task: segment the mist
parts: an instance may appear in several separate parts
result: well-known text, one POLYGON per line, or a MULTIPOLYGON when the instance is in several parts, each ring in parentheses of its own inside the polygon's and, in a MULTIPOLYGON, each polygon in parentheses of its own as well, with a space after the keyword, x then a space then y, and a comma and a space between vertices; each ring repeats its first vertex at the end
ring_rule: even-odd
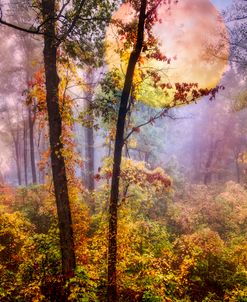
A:
POLYGON ((66 1, 50 0, 38 2, 8 0, 0 4, 0 80, 0 301, 95 302, 192 302, 245 301, 247 294, 247 236, 247 103, 246 80, 247 5, 245 0, 212 1, 203 0, 169 1, 144 0, 124 1, 66 1))

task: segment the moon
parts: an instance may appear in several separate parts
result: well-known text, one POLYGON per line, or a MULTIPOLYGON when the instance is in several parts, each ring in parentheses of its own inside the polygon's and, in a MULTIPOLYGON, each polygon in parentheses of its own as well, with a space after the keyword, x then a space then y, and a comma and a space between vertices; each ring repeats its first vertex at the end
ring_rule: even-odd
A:
MULTIPOLYGON (((216 87, 219 83, 228 66, 229 50, 229 46, 228 33, 224 22, 220 14, 212 3, 207 0, 180 0, 175 4, 168 5, 163 3, 157 10, 158 21, 153 26, 152 31, 158 40, 160 52, 167 57, 168 61, 159 61, 154 59, 146 60, 141 68, 159 71, 163 82, 173 85, 176 83, 197 83, 199 88, 206 88, 210 89, 216 87)), ((126 72, 128 57, 131 49, 123 56, 123 45, 122 40, 115 25, 110 25, 107 30, 106 37, 106 60, 109 70, 118 69, 122 75, 122 83, 126 72)), ((162 91, 152 86, 150 80, 143 80, 136 97, 139 100, 153 107, 161 107, 168 106, 172 93, 164 95, 162 91)), ((119 20, 125 24, 131 23, 135 17, 135 10, 128 4, 122 4, 119 9, 112 17, 113 20, 119 20)))

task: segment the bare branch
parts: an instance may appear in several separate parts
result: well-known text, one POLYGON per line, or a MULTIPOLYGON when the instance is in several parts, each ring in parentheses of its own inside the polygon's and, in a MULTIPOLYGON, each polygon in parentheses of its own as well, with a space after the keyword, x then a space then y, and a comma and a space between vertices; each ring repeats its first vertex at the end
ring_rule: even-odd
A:
POLYGON ((147 121, 140 124, 132 128, 132 129, 127 135, 124 140, 126 142, 130 136, 140 128, 149 124, 152 124, 157 120, 161 118, 167 117, 173 120, 177 120, 186 119, 186 117, 176 117, 170 114, 168 114, 169 109, 171 109, 165 108, 158 112, 152 117, 147 121))
POLYGON ((32 34, 36 34, 43 35, 45 34, 39 30, 39 26, 37 29, 28 29, 20 27, 17 25, 10 23, 6 21, 2 20, 2 17, 0 20, 0 24, 4 25, 17 30, 28 33, 32 34))
POLYGON ((132 128, 132 129, 127 135, 124 140, 125 142, 135 131, 136 133, 136 130, 144 126, 154 122, 156 120, 162 117, 168 116, 167 113, 168 113, 168 109, 166 108, 164 109, 163 109, 157 113, 156 113, 154 117, 152 117, 147 121, 142 123, 137 126, 132 128))

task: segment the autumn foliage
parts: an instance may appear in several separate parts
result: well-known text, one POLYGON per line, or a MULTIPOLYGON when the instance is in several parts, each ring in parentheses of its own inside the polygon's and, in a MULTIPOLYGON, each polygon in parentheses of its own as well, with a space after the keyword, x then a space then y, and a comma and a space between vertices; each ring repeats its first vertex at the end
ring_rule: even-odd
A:
MULTIPOLYGON (((219 190, 195 185, 179 196, 175 203, 171 202, 172 191, 160 191, 164 185, 159 186, 161 171, 149 172, 144 169, 147 185, 137 177, 136 169, 130 172, 132 165, 128 160, 123 171, 129 171, 128 178, 122 178, 123 189, 130 180, 130 186, 124 200, 120 203, 118 284, 121 301, 208 301, 240 301, 245 298, 247 264, 246 259, 246 242, 244 235, 247 227, 246 223, 247 211, 246 198, 247 192, 239 185, 231 181, 219 190), (152 174, 152 180, 148 179, 152 174)), ((43 187, 35 187, 13 191, 7 187, 1 190, 1 219, 0 238, 1 242, 0 257, 1 264, 0 268, 1 280, 0 293, 2 301, 50 301, 50 299, 59 299, 52 288, 60 286, 60 256, 56 214, 53 196, 43 187)), ((74 200, 72 207, 76 244, 76 251, 79 265, 77 274, 71 281, 71 292, 70 301, 79 301, 84 298, 88 301, 104 301, 104 293, 106 278, 107 226, 104 218, 106 214, 105 209, 107 202, 107 188, 104 183, 95 195, 97 207, 96 212, 90 219, 84 197, 74 200)), ((139 164, 139 170, 143 165, 139 164)))

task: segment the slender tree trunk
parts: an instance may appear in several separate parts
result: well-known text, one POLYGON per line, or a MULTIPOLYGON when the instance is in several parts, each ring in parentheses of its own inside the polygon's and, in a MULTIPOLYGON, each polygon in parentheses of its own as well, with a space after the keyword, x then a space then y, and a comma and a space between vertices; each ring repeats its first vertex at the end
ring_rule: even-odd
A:
POLYGON ((95 166, 94 161, 94 132, 93 128, 89 127, 87 127, 83 130, 85 130, 85 171, 84 175, 85 177, 84 181, 86 186, 89 191, 88 202, 89 207, 92 214, 95 213, 95 200, 94 195, 90 193, 90 192, 94 191, 95 187, 94 180, 94 170, 95 166))
POLYGON ((49 135, 51 154, 51 163, 54 185, 59 225, 60 237, 60 242, 62 258, 62 271, 65 280, 73 276, 76 265, 71 214, 68 191, 68 187, 64 157, 62 153, 63 148, 63 144, 61 140, 62 134, 62 121, 59 108, 58 90, 59 82, 59 78, 57 72, 57 50, 55 34, 55 0, 42 0, 42 12, 44 20, 48 20, 45 25, 44 46, 44 59, 46 83, 46 100, 48 113, 49 135))
MULTIPOLYGON (((86 182, 87 188, 91 191, 95 190, 94 189, 94 170, 95 166, 94 161, 94 132, 93 127, 86 127, 85 130, 85 134, 86 142, 85 146, 86 150, 85 149, 86 165, 86 182)), ((94 78, 93 75, 93 69, 89 68, 87 72, 87 81, 88 91, 86 95, 86 109, 90 109, 91 104, 93 96, 92 87, 94 78)), ((93 122, 93 117, 89 117, 89 122, 93 122)))
POLYGON ((142 0, 140 10, 138 28, 137 39, 135 47, 130 56, 128 66, 121 98, 116 131, 116 135, 114 153, 114 157, 112 178, 110 198, 109 213, 108 258, 108 277, 107 296, 108 302, 114 302, 118 301, 117 292, 116 263, 117 265, 117 237, 118 215, 119 186, 119 182, 121 167, 122 152, 124 144, 124 131, 129 98, 133 80, 134 70, 142 49, 144 36, 145 15, 147 2, 146 0, 142 0))
POLYGON ((240 169, 239 165, 238 160, 235 161, 236 169, 236 173, 237 183, 240 183, 240 169))
MULTIPOLYGON (((20 148, 20 139, 19 135, 20 129, 18 126, 15 130, 11 122, 11 118, 8 106, 6 104, 6 110, 8 121, 9 130, 11 135, 13 145, 14 149, 15 158, 16 164, 16 170, 18 185, 22 185, 21 168, 20 148)), ((17 110, 16 114, 17 118, 19 117, 19 112, 18 107, 17 105, 17 110)), ((18 125, 20 125, 20 120, 18 119, 18 125)))
POLYGON ((237 183, 240 183, 241 179, 241 172, 239 163, 238 159, 240 151, 241 150, 235 150, 233 151, 235 164, 236 172, 236 179, 237 183))
POLYGON ((95 190, 94 189, 94 133, 93 128, 87 128, 85 129, 86 133, 86 168, 87 188, 91 191, 95 190))
POLYGON ((19 147, 20 147, 19 144, 19 130, 17 130, 16 137, 14 139, 15 154, 16 160, 16 164, 17 174, 18 184, 19 186, 22 185, 21 170, 20 152, 19 147))
POLYGON ((211 141, 210 148, 205 166, 204 183, 206 185, 210 183, 211 182, 212 174, 212 170, 211 172, 212 167, 212 163, 215 155, 215 153, 217 146, 218 141, 214 142, 211 141))
POLYGON ((209 184, 211 181, 212 172, 210 170, 213 157, 213 153, 212 149, 209 153, 207 161, 205 167, 204 182, 205 185, 209 184))
MULTIPOLYGON (((206 185, 210 183, 212 179, 213 173, 213 171, 211 171, 213 165, 213 161, 215 161, 216 153, 216 152, 218 149, 219 143, 220 145, 221 140, 216 140, 218 141, 212 142, 211 140, 210 149, 208 153, 208 157, 205 166, 204 183, 206 185)), ((219 160, 218 161, 219 163, 219 160)))
MULTIPOLYGON (((35 155, 34 136, 34 123, 35 119, 34 118, 34 114, 32 111, 32 103, 26 106, 28 106, 28 119, 29 137, 30 157, 30 161, 32 177, 32 183, 35 184, 37 183, 37 175, 36 170, 35 155)), ((26 84, 28 88, 28 83, 31 77, 31 70, 30 65, 28 60, 31 55, 30 50, 30 45, 28 44, 29 40, 25 37, 26 38, 22 38, 23 46, 24 50, 26 54, 26 84)))
POLYGON ((32 116, 32 111, 30 106, 29 104, 28 110, 28 114, 29 128, 29 132, 30 150, 30 156, 31 164, 32 180, 33 184, 37 183, 36 169, 35 158, 34 138, 34 124, 32 116))
POLYGON ((24 168, 24 174, 25 184, 27 187, 28 183, 27 166, 27 123, 25 118, 24 116, 23 125, 23 152, 24 168))
POLYGON ((21 168, 20 159, 19 150, 17 150, 18 149, 18 145, 16 148, 16 160, 17 170, 18 185, 22 186, 20 185, 22 185, 21 172, 21 168))
MULTIPOLYGON (((38 153, 39 161, 41 161, 43 152, 48 149, 48 146, 46 146, 46 141, 45 136, 44 129, 40 129, 39 137, 40 137, 38 141, 38 153)), ((45 177, 47 166, 45 169, 45 167, 42 169, 38 169, 39 177, 39 183, 44 184, 45 182, 45 177)))

